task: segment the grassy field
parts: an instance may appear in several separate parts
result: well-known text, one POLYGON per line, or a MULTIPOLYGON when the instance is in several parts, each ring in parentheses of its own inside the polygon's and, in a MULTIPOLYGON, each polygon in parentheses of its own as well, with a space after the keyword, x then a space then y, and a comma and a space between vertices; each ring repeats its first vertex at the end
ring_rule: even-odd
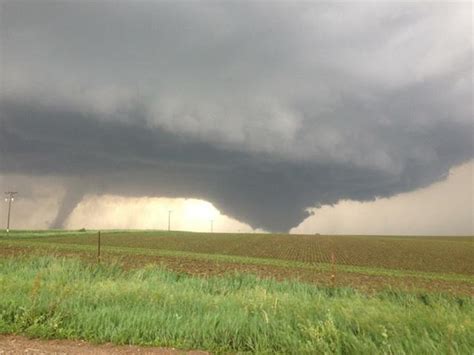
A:
POLYGON ((176 273, 152 264, 145 267, 127 270, 116 264, 91 264, 77 258, 43 256, 17 256, 0 259, 0 333, 17 333, 35 337, 76 339, 121 344, 135 344, 209 350, 215 352, 369 354, 381 353, 396 354, 425 354, 432 353, 455 354, 470 354, 474 346, 474 302, 472 297, 430 293, 412 293, 390 290, 369 294, 349 288, 316 286, 293 281, 279 282, 239 273, 216 277, 200 278, 176 273))
POLYGON ((101 231, 101 258, 97 258, 98 231, 16 231, 0 234, 0 333, 14 333, 46 338, 82 339, 92 341, 209 350, 217 352, 298 353, 368 353, 419 354, 436 353, 471 354, 474 345, 474 239, 470 237, 414 237, 287 235, 279 234, 216 234, 152 231, 101 231))

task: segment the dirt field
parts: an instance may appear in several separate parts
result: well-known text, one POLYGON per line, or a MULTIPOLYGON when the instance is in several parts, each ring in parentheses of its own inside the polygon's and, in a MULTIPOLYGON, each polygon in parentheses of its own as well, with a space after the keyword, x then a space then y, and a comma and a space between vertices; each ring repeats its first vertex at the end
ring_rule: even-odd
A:
MULTIPOLYGON (((139 249, 160 250, 275 259, 296 261, 310 263, 330 263, 332 255, 336 256, 337 264, 405 270, 414 270, 428 272, 447 272, 474 275, 474 238, 466 237, 425 237, 351 236, 298 235, 276 234, 233 234, 172 232, 138 232, 101 232, 101 242, 103 246, 127 248, 129 250, 139 249)), ((28 241, 59 244, 96 246, 97 242, 97 233, 87 233, 72 235, 25 235, 28 241)))
MULTIPOLYGON (((251 273, 265 278, 270 277, 278 280, 293 279, 323 285, 347 286, 370 292, 386 288, 392 288, 467 295, 474 295, 474 237, 394 237, 372 236, 316 236, 223 234, 147 231, 124 231, 116 232, 110 231, 101 233, 101 261, 105 263, 117 263, 126 268, 140 268, 149 264, 162 265, 174 271, 205 277, 233 272, 251 273), (335 256, 335 264, 331 265, 331 255, 335 256)), ((29 231, 0 235, 0 255, 8 257, 27 256, 33 254, 75 256, 93 263, 97 263, 97 232, 91 231, 85 232, 61 231, 41 232, 29 231)))
POLYGON ((209 354, 208 352, 200 351, 185 351, 173 349, 150 347, 124 346, 119 346, 108 344, 97 345, 81 341, 59 340, 44 340, 30 339, 20 336, 10 336, 0 335, 0 354, 61 354, 138 354, 148 354, 171 355, 185 354, 192 355, 200 355, 209 354))
MULTIPOLYGON (((391 287, 404 290, 420 290, 432 292, 442 292, 463 295, 474 295, 474 283, 465 281, 428 279, 406 276, 371 275, 362 273, 344 272, 335 267, 335 278, 331 279, 332 271, 317 271, 303 268, 253 264, 244 264, 232 262, 220 262, 182 257, 138 255, 129 256, 113 253, 103 252, 101 262, 119 264, 126 269, 139 268, 149 264, 162 265, 174 271, 201 277, 216 276, 234 272, 241 272, 254 274, 264 278, 273 278, 279 280, 286 280, 295 279, 306 282, 322 285, 349 286, 365 292, 372 292, 391 287)), ((87 252, 77 251, 60 251, 47 248, 35 248, 34 253, 40 255, 50 255, 70 257, 78 257, 90 263, 97 263, 96 257, 87 252)), ((3 246, 0 252, 0 256, 11 257, 22 255, 28 255, 32 252, 31 248, 3 246)))

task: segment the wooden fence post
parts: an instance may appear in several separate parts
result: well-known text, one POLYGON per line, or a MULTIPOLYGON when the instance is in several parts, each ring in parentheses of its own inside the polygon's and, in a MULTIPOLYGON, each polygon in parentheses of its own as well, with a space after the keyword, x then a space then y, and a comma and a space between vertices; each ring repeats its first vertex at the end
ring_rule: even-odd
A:
POLYGON ((102 232, 98 231, 98 240, 97 249, 98 247, 97 252, 97 261, 99 265, 100 263, 100 259, 101 255, 100 257, 101 240, 101 233, 102 232))
POLYGON ((332 252, 331 255, 331 284, 333 288, 335 286, 336 272, 336 260, 334 252, 332 252))

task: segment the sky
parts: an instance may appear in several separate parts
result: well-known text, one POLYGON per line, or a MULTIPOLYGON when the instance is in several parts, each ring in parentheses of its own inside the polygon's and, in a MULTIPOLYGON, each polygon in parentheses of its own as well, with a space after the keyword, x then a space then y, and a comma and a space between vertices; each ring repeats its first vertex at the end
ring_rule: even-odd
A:
MULTIPOLYGON (((166 228, 169 209, 175 229, 210 230, 210 220, 219 231, 263 231, 300 233, 451 234, 473 234, 473 59, 472 2, 340 2, 91 1, 87 2, 0 0, 0 187, 20 192, 14 207, 19 228, 166 228)), ((6 204, 0 207, 1 217, 6 215, 6 204)))

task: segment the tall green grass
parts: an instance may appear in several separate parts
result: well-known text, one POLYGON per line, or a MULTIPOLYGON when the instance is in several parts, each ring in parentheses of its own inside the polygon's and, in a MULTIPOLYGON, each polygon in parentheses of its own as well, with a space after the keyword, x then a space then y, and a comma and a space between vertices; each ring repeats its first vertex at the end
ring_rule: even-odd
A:
POLYGON ((470 354, 474 348, 474 299, 431 294, 414 294, 388 291, 372 295, 366 295, 350 289, 321 288, 297 282, 279 282, 238 274, 205 279, 185 276, 152 265, 139 270, 125 271, 114 265, 95 266, 72 259, 45 257, 0 260, 0 333, 19 333, 37 337, 83 339, 95 342, 168 346, 186 349, 194 348, 222 352, 236 351, 283 353, 392 353, 396 354, 459 353, 470 354))

